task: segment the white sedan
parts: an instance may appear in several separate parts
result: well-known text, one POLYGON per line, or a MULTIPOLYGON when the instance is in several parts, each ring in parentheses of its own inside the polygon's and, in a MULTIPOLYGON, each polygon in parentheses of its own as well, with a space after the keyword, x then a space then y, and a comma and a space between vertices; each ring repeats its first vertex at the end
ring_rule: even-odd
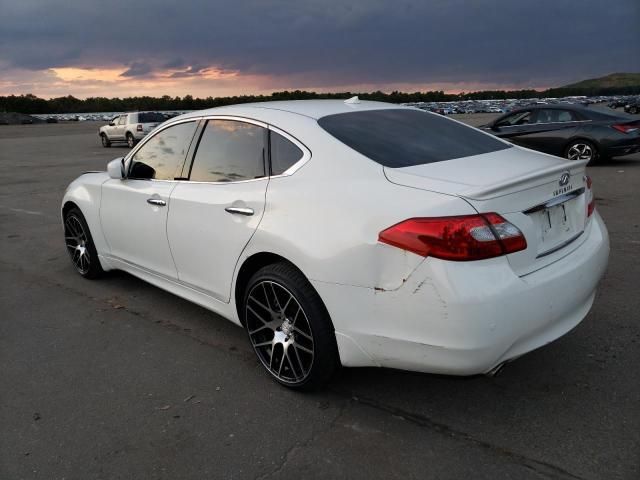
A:
POLYGON ((111 161, 106 172, 83 174, 68 187, 62 203, 65 242, 74 266, 83 277, 94 278, 107 270, 120 269, 215 312, 244 327, 258 359, 273 378, 288 387, 307 388, 324 384, 338 366, 378 366, 454 375, 492 373, 503 364, 566 334, 586 316, 594 300, 596 286, 607 266, 609 247, 607 230, 595 208, 585 161, 570 161, 520 148, 453 120, 421 110, 354 98, 347 101, 321 100, 236 105, 189 113, 162 124, 125 157, 111 161))

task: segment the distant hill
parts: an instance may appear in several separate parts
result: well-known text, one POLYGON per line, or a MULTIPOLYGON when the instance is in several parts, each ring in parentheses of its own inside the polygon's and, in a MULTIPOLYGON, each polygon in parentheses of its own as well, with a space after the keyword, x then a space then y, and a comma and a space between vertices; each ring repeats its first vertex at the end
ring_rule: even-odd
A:
POLYGON ((640 87, 640 73, 613 73, 599 78, 589 79, 560 87, 566 89, 592 89, 615 88, 636 87, 640 87))

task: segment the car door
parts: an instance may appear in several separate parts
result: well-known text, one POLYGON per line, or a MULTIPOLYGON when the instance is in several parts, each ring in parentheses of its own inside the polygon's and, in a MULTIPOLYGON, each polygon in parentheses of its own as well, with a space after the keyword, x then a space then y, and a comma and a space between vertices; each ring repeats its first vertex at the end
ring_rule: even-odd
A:
POLYGON ((101 224, 109 247, 111 256, 143 269, 154 272, 169 278, 176 279, 177 273, 170 251, 166 233, 167 212, 169 208, 171 193, 177 183, 175 179, 182 170, 187 153, 197 127, 197 121, 193 120, 171 125, 159 131, 133 151, 127 160, 128 172, 125 179, 110 179, 103 184, 100 214, 101 224))
POLYGON ((564 147, 577 130, 581 119, 576 113, 568 109, 555 108, 551 109, 544 108, 536 111, 536 115, 528 126, 528 130, 526 136, 522 136, 520 140, 522 145, 548 154, 562 155, 564 147))
POLYGON ((123 140, 125 137, 125 131, 126 127, 127 115, 121 115, 118 119, 114 128, 114 133, 115 131, 113 138, 115 140, 123 140))
POLYGON ((167 234, 180 281, 224 302, 229 302, 233 273, 238 259, 260 222, 264 211, 266 191, 269 179, 266 172, 268 130, 264 124, 229 118, 206 120, 189 171, 182 174, 189 179, 178 183, 172 193, 167 225, 167 234))

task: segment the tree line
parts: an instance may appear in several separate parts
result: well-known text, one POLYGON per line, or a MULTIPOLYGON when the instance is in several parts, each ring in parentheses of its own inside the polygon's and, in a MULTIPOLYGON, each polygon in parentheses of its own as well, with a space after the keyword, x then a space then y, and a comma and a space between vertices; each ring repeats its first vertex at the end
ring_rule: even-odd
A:
POLYGON ((196 110, 233 104, 279 100, 322 99, 345 99, 357 95, 362 99, 394 103, 455 101, 466 100, 490 100, 577 96, 582 95, 590 96, 607 95, 633 95, 640 94, 640 86, 597 88, 554 88, 541 91, 532 89, 507 91, 501 90, 482 91, 454 94, 449 94, 442 91, 433 91, 409 93, 396 91, 389 93, 378 91, 366 93, 343 92, 335 93, 321 93, 298 90, 275 92, 270 95, 243 95, 239 96, 195 98, 190 95, 172 97, 167 95, 160 97, 145 96, 121 98, 92 97, 81 99, 71 96, 43 99, 31 94, 21 95, 0 96, 0 112, 18 112, 28 114, 111 112, 142 110, 196 110))

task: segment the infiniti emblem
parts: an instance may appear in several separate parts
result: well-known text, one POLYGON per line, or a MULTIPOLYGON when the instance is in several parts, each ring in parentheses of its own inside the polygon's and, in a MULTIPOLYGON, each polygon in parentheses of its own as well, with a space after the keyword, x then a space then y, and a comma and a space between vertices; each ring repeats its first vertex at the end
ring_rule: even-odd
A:
POLYGON ((560 186, 564 186, 568 184, 570 180, 570 174, 567 172, 566 172, 562 174, 560 178, 559 183, 560 186))

